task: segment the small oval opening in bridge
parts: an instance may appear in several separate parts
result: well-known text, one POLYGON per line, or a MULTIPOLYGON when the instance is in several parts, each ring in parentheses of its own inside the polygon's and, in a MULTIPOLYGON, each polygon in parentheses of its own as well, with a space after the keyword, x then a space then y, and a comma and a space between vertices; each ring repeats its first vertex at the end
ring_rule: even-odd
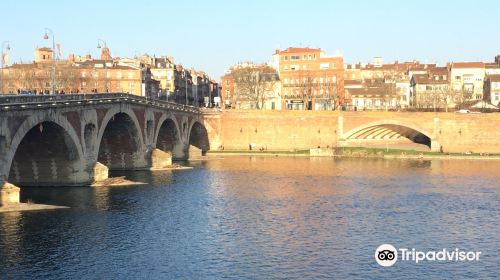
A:
POLYGON ((166 152, 172 152, 176 143, 178 140, 178 134, 174 121, 170 119, 166 119, 162 124, 159 131, 156 143, 156 148, 166 152))
POLYGON ((42 122, 29 130, 23 138, 17 148, 11 164, 8 181, 20 186, 41 186, 70 185, 74 183, 79 161, 77 146, 64 128, 53 122, 42 122))
POLYGON ((388 147, 394 149, 413 149, 423 151, 428 151, 431 147, 431 140, 428 136, 421 132, 412 128, 401 125, 391 124, 381 124, 363 128, 353 133, 346 138, 349 146, 357 146, 379 148, 384 148, 388 147))
MULTIPOLYGON (((190 132, 189 139, 189 143, 190 147, 193 146, 200 150, 201 155, 205 155, 207 153, 205 152, 209 150, 209 143, 208 134, 206 128, 198 122, 195 122, 192 127, 190 132)), ((196 156, 194 151, 190 149, 189 153, 189 157, 191 157, 196 156)))
POLYGON ((139 136, 139 132, 134 122, 130 116, 124 113, 118 113, 111 118, 108 123, 103 134, 99 148, 98 161, 106 166, 110 169, 133 169, 138 160, 140 144, 139 136))

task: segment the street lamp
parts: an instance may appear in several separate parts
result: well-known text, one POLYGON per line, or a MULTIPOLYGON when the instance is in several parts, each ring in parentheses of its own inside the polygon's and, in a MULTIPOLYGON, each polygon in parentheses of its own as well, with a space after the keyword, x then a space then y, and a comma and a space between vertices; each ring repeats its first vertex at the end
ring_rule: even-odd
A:
POLYGON ((49 37, 47 33, 48 32, 52 33, 51 34, 52 40, 52 62, 53 60, 52 67, 52 94, 55 94, 55 42, 54 33, 51 29, 47 28, 45 28, 45 33, 43 39, 47 40, 49 37))
MULTIPOLYGON (((105 89, 106 94, 108 91, 108 86, 106 66, 106 57, 104 57, 104 69, 105 75, 104 73, 105 89)), ((103 44, 105 50, 107 48, 106 43, 106 41, 99 39, 98 40, 97 48, 99 49, 103 48, 102 47, 100 43, 101 41, 103 44)))
POLYGON ((5 61, 4 54, 4 48, 6 51, 10 51, 10 48, 9 41, 3 41, 1 45, 1 65, 0 82, 0 94, 4 93, 3 92, 3 83, 4 59, 5 61))
POLYGON ((187 88, 187 72, 188 71, 184 70, 185 86, 185 104, 188 105, 188 101, 187 88))

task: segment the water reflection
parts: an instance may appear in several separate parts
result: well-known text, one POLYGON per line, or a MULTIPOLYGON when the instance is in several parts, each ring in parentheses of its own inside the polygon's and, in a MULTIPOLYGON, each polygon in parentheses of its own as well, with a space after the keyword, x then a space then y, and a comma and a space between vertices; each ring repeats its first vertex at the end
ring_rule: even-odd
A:
POLYGON ((10 278, 106 278, 235 279, 276 279, 387 278, 396 274, 409 279, 422 278, 454 278, 467 275, 473 278, 493 278, 500 260, 495 248, 499 242, 499 187, 498 162, 429 161, 362 159, 229 157, 189 163, 195 169, 178 171, 115 173, 136 181, 149 182, 143 186, 99 188, 27 188, 22 191, 23 199, 31 198, 36 202, 71 206, 65 210, 0 214, 0 274, 10 278), (394 245, 425 249, 458 247, 483 251, 485 257, 480 264, 436 264, 414 265, 402 263, 388 270, 381 270, 373 260, 373 250, 386 241, 394 245))

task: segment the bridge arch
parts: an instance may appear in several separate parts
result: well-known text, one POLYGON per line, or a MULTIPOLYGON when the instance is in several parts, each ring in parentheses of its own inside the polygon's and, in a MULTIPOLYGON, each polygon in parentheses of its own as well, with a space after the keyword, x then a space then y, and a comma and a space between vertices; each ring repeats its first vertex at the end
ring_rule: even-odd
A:
POLYGON ((141 168, 146 166, 144 155, 144 142, 142 134, 141 127, 137 118, 131 110, 121 108, 119 109, 111 109, 105 116, 102 121, 97 138, 97 147, 95 156, 99 162, 105 165, 110 169, 130 169, 141 168))
POLYGON ((434 141, 433 136, 430 132, 415 125, 392 120, 383 120, 368 123, 354 128, 343 134, 343 139, 347 145, 353 146, 356 145, 371 145, 391 143, 415 143, 424 145, 430 148, 434 147, 433 143, 434 141))
POLYGON ((190 124, 189 129, 189 144, 190 146, 194 146, 199 149, 201 150, 203 156, 207 151, 208 151, 210 147, 207 129, 205 127, 200 121, 196 120, 195 120, 190 124))
POLYGON ((20 186, 67 185, 78 184, 89 179, 83 171, 84 165, 82 146, 76 132, 66 118, 58 113, 53 114, 34 114, 30 116, 23 122, 11 141, 9 149, 6 156, 8 181, 20 186))
POLYGON ((176 149, 176 145, 179 145, 181 138, 181 133, 178 124, 175 119, 171 114, 163 114, 160 118, 157 124, 155 131, 153 146, 154 147, 166 152, 172 152, 176 149))

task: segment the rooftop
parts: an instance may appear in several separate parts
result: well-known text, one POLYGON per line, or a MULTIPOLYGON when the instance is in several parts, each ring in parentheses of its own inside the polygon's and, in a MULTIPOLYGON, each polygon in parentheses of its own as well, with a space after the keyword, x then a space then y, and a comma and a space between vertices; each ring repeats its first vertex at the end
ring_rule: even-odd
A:
POLYGON ((277 55, 278 54, 289 53, 304 53, 315 52, 319 52, 322 50, 319 48, 302 48, 290 47, 284 50, 276 50, 277 55))
POLYGON ((416 85, 417 84, 448 84, 449 82, 448 80, 438 79, 437 79, 430 77, 426 74, 415 74, 412 78, 416 85))
POLYGON ((485 63, 481 62, 455 62, 451 63, 451 68, 485 68, 485 63))
POLYGON ((496 74, 494 75, 488 75, 486 78, 490 80, 492 82, 500 82, 500 74, 496 74))
POLYGON ((35 50, 40 51, 52 51, 52 49, 47 47, 41 47, 43 48, 38 48, 35 50))

